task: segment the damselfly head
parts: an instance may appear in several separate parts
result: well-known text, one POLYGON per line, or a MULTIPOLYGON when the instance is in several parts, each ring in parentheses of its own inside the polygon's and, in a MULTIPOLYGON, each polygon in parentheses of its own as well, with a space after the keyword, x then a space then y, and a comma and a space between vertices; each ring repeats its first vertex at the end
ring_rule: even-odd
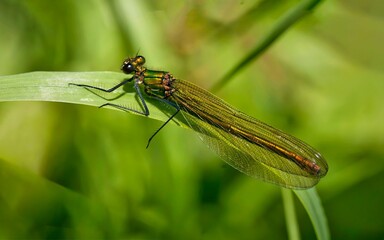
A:
POLYGON ((121 68, 121 69, 124 73, 129 74, 136 71, 139 71, 141 67, 145 64, 145 58, 142 56, 135 56, 137 57, 129 58, 125 59, 121 68))

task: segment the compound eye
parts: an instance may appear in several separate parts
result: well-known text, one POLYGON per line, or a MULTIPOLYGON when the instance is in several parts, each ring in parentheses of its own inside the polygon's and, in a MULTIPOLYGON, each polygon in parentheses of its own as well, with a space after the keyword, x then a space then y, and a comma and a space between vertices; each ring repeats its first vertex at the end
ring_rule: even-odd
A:
POLYGON ((134 66, 128 61, 129 62, 124 62, 121 68, 121 69, 124 73, 129 74, 135 71, 134 66))
POLYGON ((145 58, 142 56, 137 56, 136 59, 137 64, 140 65, 144 65, 145 63, 145 58))

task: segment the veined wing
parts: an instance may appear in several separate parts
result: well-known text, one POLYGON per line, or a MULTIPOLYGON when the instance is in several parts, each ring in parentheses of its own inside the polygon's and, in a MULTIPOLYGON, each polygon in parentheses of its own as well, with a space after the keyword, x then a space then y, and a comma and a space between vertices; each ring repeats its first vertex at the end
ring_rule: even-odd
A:
POLYGON ((328 166, 326 162, 320 154, 314 149, 300 140, 236 110, 222 100, 205 90, 191 83, 180 80, 176 80, 171 84, 176 90, 169 100, 178 104, 191 128, 200 133, 202 138, 208 145, 213 150, 219 155, 230 165, 242 172, 250 176, 285 187, 298 189, 311 187, 317 184, 321 177, 326 175, 328 166))

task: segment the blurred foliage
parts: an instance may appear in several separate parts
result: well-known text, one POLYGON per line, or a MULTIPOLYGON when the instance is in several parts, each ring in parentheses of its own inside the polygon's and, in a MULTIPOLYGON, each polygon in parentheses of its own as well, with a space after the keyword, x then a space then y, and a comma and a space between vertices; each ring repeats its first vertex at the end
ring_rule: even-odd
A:
MULTIPOLYGON (((145 149, 146 142, 162 122, 115 111, 55 103, 12 102, 0 104, 0 238, 78 238, 181 239, 274 239, 287 237, 281 193, 278 187, 252 179, 227 166, 198 140, 193 132, 169 124, 155 139, 149 149, 145 149)), ((328 174, 317 187, 331 228, 331 236, 336 239, 378 239, 384 236, 383 208, 384 160, 384 109, 381 105, 384 101, 384 61, 383 5, 380 1, 341 1, 324 1, 313 13, 295 25, 256 61, 245 68, 216 94, 245 112, 304 140, 318 149, 327 159, 330 169, 328 174)), ((298 1, 248 1, 242 0, 212 1, 136 1, 66 0, 53 3, 46 0, 26 1, 0 0, 0 75, 34 71, 117 71, 123 59, 138 52, 147 57, 148 67, 170 71, 176 76, 209 88, 248 53, 283 14, 295 5, 298 1)), ((295 198, 302 239, 314 238, 315 234, 304 209, 295 198)))

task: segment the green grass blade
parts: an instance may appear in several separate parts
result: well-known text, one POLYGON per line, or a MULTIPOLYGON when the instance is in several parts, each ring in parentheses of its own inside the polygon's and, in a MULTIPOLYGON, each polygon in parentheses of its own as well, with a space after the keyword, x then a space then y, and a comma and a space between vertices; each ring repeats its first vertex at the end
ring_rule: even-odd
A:
POLYGON ((330 239, 330 234, 328 225, 326 217, 319 197, 315 188, 304 190, 293 190, 303 205, 307 212, 311 220, 318 239, 322 240, 326 240, 330 239))
POLYGON ((304 16, 314 9, 322 0, 306 0, 297 4, 284 15, 280 18, 270 31, 261 39, 254 49, 249 52, 237 65, 230 70, 228 72, 223 78, 216 82, 214 86, 210 89, 214 92, 218 91, 221 88, 235 75, 242 69, 254 60, 259 56, 274 43, 276 39, 282 35, 288 29, 297 22, 304 16))
MULTIPOLYGON (((120 88, 113 92, 108 94, 97 92, 93 92, 81 87, 73 86, 69 86, 69 83, 78 83, 108 88, 113 86, 129 76, 125 74, 114 72, 32 72, 12 75, 0 76, 0 102, 13 101, 41 101, 58 102, 87 105, 97 107, 113 99, 113 103, 119 104, 140 110, 141 108, 136 98, 136 94, 131 84, 125 88, 120 88)), ((168 117, 160 109, 161 103, 148 99, 147 103, 150 113, 150 118, 165 121, 168 117)))
POLYGON ((288 239, 294 239, 299 240, 300 238, 299 228, 295 211, 294 202, 292 192, 291 190, 282 188, 282 193, 284 208, 286 222, 288 235, 288 239))

